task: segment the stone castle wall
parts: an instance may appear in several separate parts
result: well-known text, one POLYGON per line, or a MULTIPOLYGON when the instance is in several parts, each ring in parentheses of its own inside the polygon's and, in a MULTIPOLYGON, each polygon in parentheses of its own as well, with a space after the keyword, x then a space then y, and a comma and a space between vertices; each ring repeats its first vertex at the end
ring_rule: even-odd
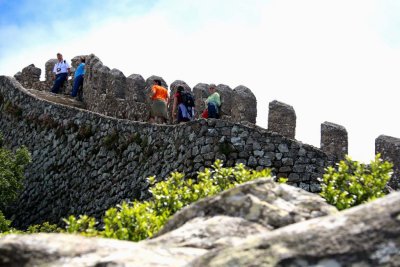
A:
MULTIPOLYGON (((149 95, 154 79, 159 79, 167 89, 168 85, 162 77, 154 76, 144 79, 140 74, 133 74, 127 77, 117 69, 111 70, 92 54, 86 57, 86 72, 83 90, 83 100, 86 110, 53 103, 39 98, 24 88, 33 88, 39 90, 49 90, 52 85, 51 73, 54 60, 46 61, 45 81, 40 81, 41 70, 32 65, 25 68, 13 78, 0 76, 0 130, 12 149, 25 144, 33 154, 33 163, 28 166, 24 192, 14 207, 15 221, 18 226, 24 226, 45 221, 56 222, 70 214, 87 214, 100 218, 106 209, 119 203, 123 200, 144 199, 148 196, 146 177, 157 174, 159 179, 163 179, 172 171, 177 170, 192 175, 213 163, 217 159, 222 159, 228 167, 240 162, 254 168, 272 168, 276 177, 289 177, 289 183, 312 192, 318 192, 320 187, 317 178, 322 176, 324 168, 344 158, 348 150, 348 140, 347 131, 343 126, 328 122, 321 123, 321 150, 295 140, 296 116, 293 107, 275 100, 269 104, 268 131, 254 125, 257 113, 256 100, 252 92, 243 85, 233 89, 220 83, 217 87, 222 99, 221 120, 200 120, 178 125, 157 125, 145 123, 149 119, 150 102, 149 95)), ((383 159, 394 163, 394 174, 389 184, 394 190, 399 188, 400 139, 381 135, 376 141, 376 153, 381 153, 383 159)), ((170 97, 179 85, 194 93, 197 109, 196 118, 200 117, 208 91, 208 84, 200 83, 191 88, 183 81, 177 80, 170 84, 170 97)), ((71 79, 61 92, 69 95, 72 84, 71 79)), ((72 59, 72 72, 76 69, 79 56, 72 59)))
POLYGON ((26 169, 27 176, 24 190, 14 208, 16 226, 25 226, 45 221, 59 222, 60 218, 73 214, 85 214, 101 217, 106 209, 119 203, 123 200, 143 199, 148 197, 146 177, 157 174, 157 179, 163 179, 172 171, 176 170, 185 172, 190 176, 210 165, 217 159, 223 159, 227 166, 242 163, 258 169, 270 167, 278 177, 289 177, 289 183, 313 192, 320 190, 317 178, 321 176, 325 167, 333 163, 332 158, 317 148, 282 136, 251 124, 245 125, 222 120, 196 120, 192 122, 176 125, 159 125, 119 119, 80 109, 53 103, 39 99, 23 87, 13 78, 0 75, 0 130, 4 135, 5 142, 12 149, 24 144, 31 151, 33 161, 26 169))
MULTIPOLYGON (((343 160, 348 153, 348 136, 347 131, 344 126, 329 122, 325 122, 321 124, 321 138, 320 147, 322 151, 337 161, 343 160)), ((295 139, 296 117, 295 112, 292 106, 273 100, 269 105, 268 130, 280 134, 285 137, 295 139)), ((391 188, 396 190, 400 189, 400 139, 393 137, 382 135, 375 140, 375 153, 381 153, 381 159, 393 163, 393 174, 388 184, 391 188)))

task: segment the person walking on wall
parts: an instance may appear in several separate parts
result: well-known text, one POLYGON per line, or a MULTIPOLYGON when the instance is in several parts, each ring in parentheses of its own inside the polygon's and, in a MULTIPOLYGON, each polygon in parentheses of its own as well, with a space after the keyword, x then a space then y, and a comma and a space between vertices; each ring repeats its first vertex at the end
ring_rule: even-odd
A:
POLYGON ((84 77, 85 71, 85 58, 83 57, 80 58, 80 63, 77 68, 74 75, 74 80, 73 89, 71 93, 72 98, 73 97, 76 97, 78 93, 80 87, 83 86, 84 77))
POLYGON ((171 117, 179 123, 181 122, 185 122, 193 120, 194 116, 194 99, 192 95, 188 92, 185 92, 185 90, 183 86, 177 86, 177 91, 174 95, 174 99, 172 108, 172 112, 171 117))
POLYGON ((61 87, 67 79, 69 75, 70 71, 70 67, 68 63, 64 60, 62 55, 61 53, 57 53, 57 57, 58 61, 55 65, 53 69, 53 73, 55 73, 55 77, 52 78, 55 79, 54 84, 51 90, 52 93, 58 93, 61 87))
POLYGON ((161 81, 159 80, 154 80, 154 83, 152 87, 151 99, 152 101, 151 115, 150 122, 162 123, 166 123, 167 119, 167 111, 168 93, 167 89, 166 89, 162 86, 161 85, 161 81))
POLYGON ((210 95, 205 102, 208 110, 208 118, 219 118, 219 108, 221 105, 221 101, 220 96, 218 92, 216 92, 216 88, 215 84, 211 84, 209 87, 209 91, 210 95))

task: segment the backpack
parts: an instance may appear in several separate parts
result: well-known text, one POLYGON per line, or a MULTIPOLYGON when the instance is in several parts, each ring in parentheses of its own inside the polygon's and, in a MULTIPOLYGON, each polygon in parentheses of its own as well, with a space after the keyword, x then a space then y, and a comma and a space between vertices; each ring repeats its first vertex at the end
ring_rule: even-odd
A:
POLYGON ((181 92, 180 92, 182 103, 187 107, 193 107, 195 106, 194 99, 193 95, 189 92, 183 91, 181 92))

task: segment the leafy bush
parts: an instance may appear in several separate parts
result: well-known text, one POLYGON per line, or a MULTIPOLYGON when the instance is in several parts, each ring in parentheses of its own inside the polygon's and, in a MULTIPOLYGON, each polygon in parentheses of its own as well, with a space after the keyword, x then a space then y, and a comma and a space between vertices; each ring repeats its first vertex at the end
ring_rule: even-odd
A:
MULTIPOLYGON (((31 161, 31 157, 29 152, 26 147, 22 147, 17 149, 15 153, 14 153, 7 149, 0 147, 0 209, 2 209, 8 205, 11 202, 15 200, 23 186, 24 172, 24 167, 31 161)), ((2 144, 2 137, 0 133, 0 144, 2 144)))
POLYGON ((45 223, 29 226, 26 232, 29 233, 59 233, 63 231, 64 230, 60 228, 55 224, 51 224, 48 222, 43 222, 45 223))
MULTIPOLYGON (((243 164, 239 164, 232 168, 222 168, 222 161, 217 160, 212 167, 212 169, 206 169, 202 172, 199 172, 196 180, 192 179, 185 179, 183 174, 176 172, 171 173, 167 180, 156 183, 155 177, 150 177, 148 180, 152 186, 151 191, 153 198, 144 202, 135 201, 132 203, 123 203, 115 208, 111 208, 107 210, 103 219, 104 223, 104 230, 97 233, 104 237, 126 240, 138 241, 153 236, 167 221, 174 213, 186 206, 202 198, 213 195, 242 183, 261 177, 271 177, 271 170, 256 171, 246 169, 243 164)), ((68 220, 64 220, 67 224, 67 232, 77 233, 78 232, 86 234, 89 232, 94 233, 94 227, 95 225, 94 218, 91 224, 80 222, 74 216, 70 216, 68 220)))
POLYGON ((2 212, 0 210, 0 233, 2 233, 10 230, 10 227, 11 221, 6 219, 2 212))
POLYGON ((24 167, 31 161, 31 157, 29 152, 26 147, 21 147, 14 153, 7 149, 3 148, 3 137, 0 132, 0 233, 6 232, 12 230, 10 227, 11 221, 7 220, 1 211, 10 203, 15 200, 23 186, 24 171, 24 167))
POLYGON ((95 227, 97 223, 95 219, 95 218, 87 216, 88 215, 80 215, 78 219, 77 220, 75 216, 71 215, 67 219, 63 219, 63 220, 66 224, 65 232, 70 233, 79 233, 86 236, 96 236, 98 232, 95 227))
POLYGON ((374 160, 368 165, 354 161, 346 155, 345 160, 338 162, 337 170, 331 166, 327 168, 322 181, 322 189, 321 196, 325 198, 327 202, 335 206, 340 210, 346 209, 369 201, 383 196, 385 187, 391 176, 393 164, 387 162, 383 162, 380 158, 380 154, 377 154, 374 160))

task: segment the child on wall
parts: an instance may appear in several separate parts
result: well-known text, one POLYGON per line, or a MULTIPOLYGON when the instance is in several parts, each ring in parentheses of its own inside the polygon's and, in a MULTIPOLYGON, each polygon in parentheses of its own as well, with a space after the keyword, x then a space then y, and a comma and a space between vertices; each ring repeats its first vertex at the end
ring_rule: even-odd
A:
POLYGON ((77 68, 74 75, 74 82, 73 89, 71 93, 72 98, 73 97, 76 97, 78 93, 80 87, 83 86, 84 77, 85 71, 85 58, 83 57, 80 58, 80 63, 77 68))

